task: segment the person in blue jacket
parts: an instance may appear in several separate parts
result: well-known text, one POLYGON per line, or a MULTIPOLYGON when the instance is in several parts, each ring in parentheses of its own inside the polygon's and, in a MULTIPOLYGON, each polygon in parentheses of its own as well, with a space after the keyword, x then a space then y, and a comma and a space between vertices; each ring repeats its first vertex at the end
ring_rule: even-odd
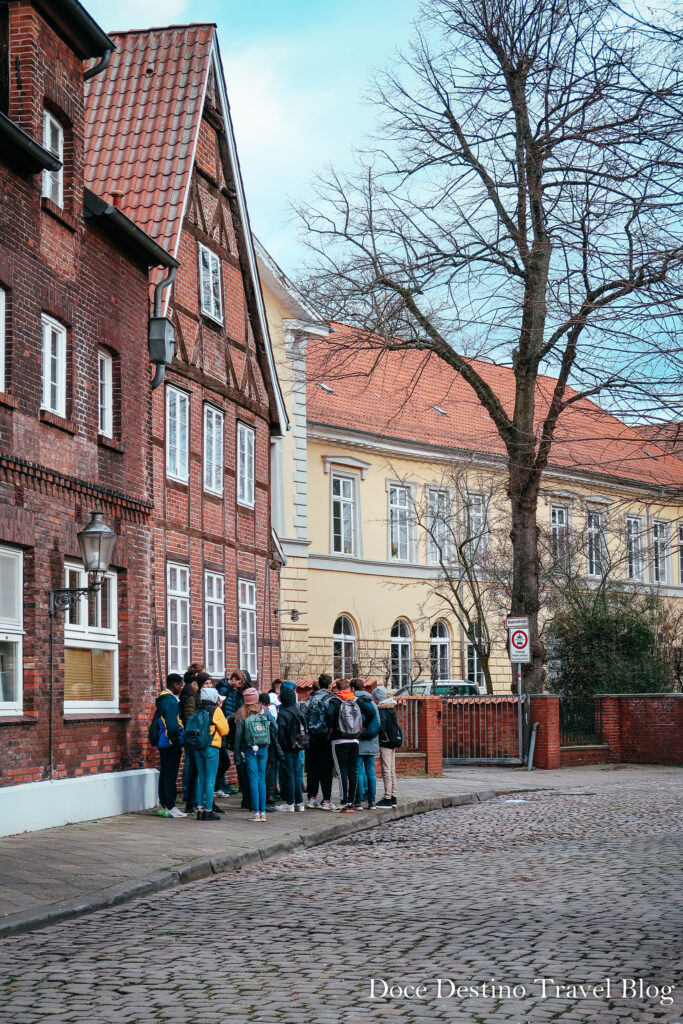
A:
POLYGON ((156 714, 159 724, 158 746, 160 763, 160 771, 158 788, 159 798, 159 816, 177 818, 186 816, 176 805, 176 782, 183 749, 184 730, 180 712, 179 695, 185 685, 182 676, 178 673, 170 673, 167 677, 166 686, 156 699, 156 714))

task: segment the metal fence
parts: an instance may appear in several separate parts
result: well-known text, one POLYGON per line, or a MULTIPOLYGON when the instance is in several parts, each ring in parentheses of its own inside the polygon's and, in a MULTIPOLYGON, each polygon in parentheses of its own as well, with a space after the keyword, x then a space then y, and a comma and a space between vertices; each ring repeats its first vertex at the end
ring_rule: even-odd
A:
POLYGON ((592 697, 571 698, 560 696, 559 703, 560 747, 588 745, 602 743, 601 705, 592 697))
POLYGON ((526 726, 525 717, 525 696, 481 696, 464 698, 443 698, 442 703, 442 729, 444 764, 522 764, 524 760, 526 726))
POLYGON ((413 752, 419 750, 419 740, 418 721, 419 705, 420 701, 417 699, 404 699, 398 698, 397 703, 396 712, 398 721, 403 733, 404 739, 403 745, 401 749, 404 752, 413 752))

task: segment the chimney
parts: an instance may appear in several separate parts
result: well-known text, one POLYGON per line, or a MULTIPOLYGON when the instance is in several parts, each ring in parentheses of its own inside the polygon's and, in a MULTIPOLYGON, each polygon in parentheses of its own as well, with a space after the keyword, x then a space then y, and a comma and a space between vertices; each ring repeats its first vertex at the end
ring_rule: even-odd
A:
POLYGON ((115 208, 120 209, 122 208, 122 203, 125 192, 121 190, 111 190, 109 194, 111 199, 111 203, 115 208))

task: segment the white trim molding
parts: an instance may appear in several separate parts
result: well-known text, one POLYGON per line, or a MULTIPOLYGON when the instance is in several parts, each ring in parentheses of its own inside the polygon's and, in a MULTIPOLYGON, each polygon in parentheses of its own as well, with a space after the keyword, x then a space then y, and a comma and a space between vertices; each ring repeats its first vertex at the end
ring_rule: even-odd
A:
POLYGON ((343 469, 354 470, 359 473, 362 480, 366 479, 367 471, 371 464, 351 456, 339 455, 323 455, 324 472, 329 475, 330 467, 340 467, 343 469))

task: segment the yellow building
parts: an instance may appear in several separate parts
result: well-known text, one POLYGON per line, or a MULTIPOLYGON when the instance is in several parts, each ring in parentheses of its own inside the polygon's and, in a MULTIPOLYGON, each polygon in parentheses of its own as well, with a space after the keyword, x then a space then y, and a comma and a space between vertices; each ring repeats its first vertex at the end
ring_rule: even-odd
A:
MULTIPOLYGON (((472 596, 465 570, 456 558, 444 585, 444 547, 474 536, 475 559, 487 581, 479 595, 492 645, 490 668, 495 692, 508 692, 511 678, 504 625, 507 602, 505 455, 492 423, 465 383, 444 364, 426 353, 352 353, 351 331, 341 325, 323 323, 263 249, 258 248, 259 268, 274 354, 292 428, 274 455, 273 520, 287 560, 281 574, 281 669, 286 676, 310 678, 325 670, 337 675, 363 674, 402 685, 420 678, 463 678, 484 683, 475 648, 466 635, 455 607, 460 596, 472 613, 472 596), (338 353, 346 331, 349 336, 349 353, 338 353), (334 358, 325 338, 335 331, 334 358)), ((607 572, 642 590, 654 589, 683 608, 683 464, 588 400, 574 404, 558 431, 539 506, 542 548, 553 566, 566 566, 590 585, 607 572)), ((479 363, 499 394, 512 399, 514 381, 510 369, 479 363)))

